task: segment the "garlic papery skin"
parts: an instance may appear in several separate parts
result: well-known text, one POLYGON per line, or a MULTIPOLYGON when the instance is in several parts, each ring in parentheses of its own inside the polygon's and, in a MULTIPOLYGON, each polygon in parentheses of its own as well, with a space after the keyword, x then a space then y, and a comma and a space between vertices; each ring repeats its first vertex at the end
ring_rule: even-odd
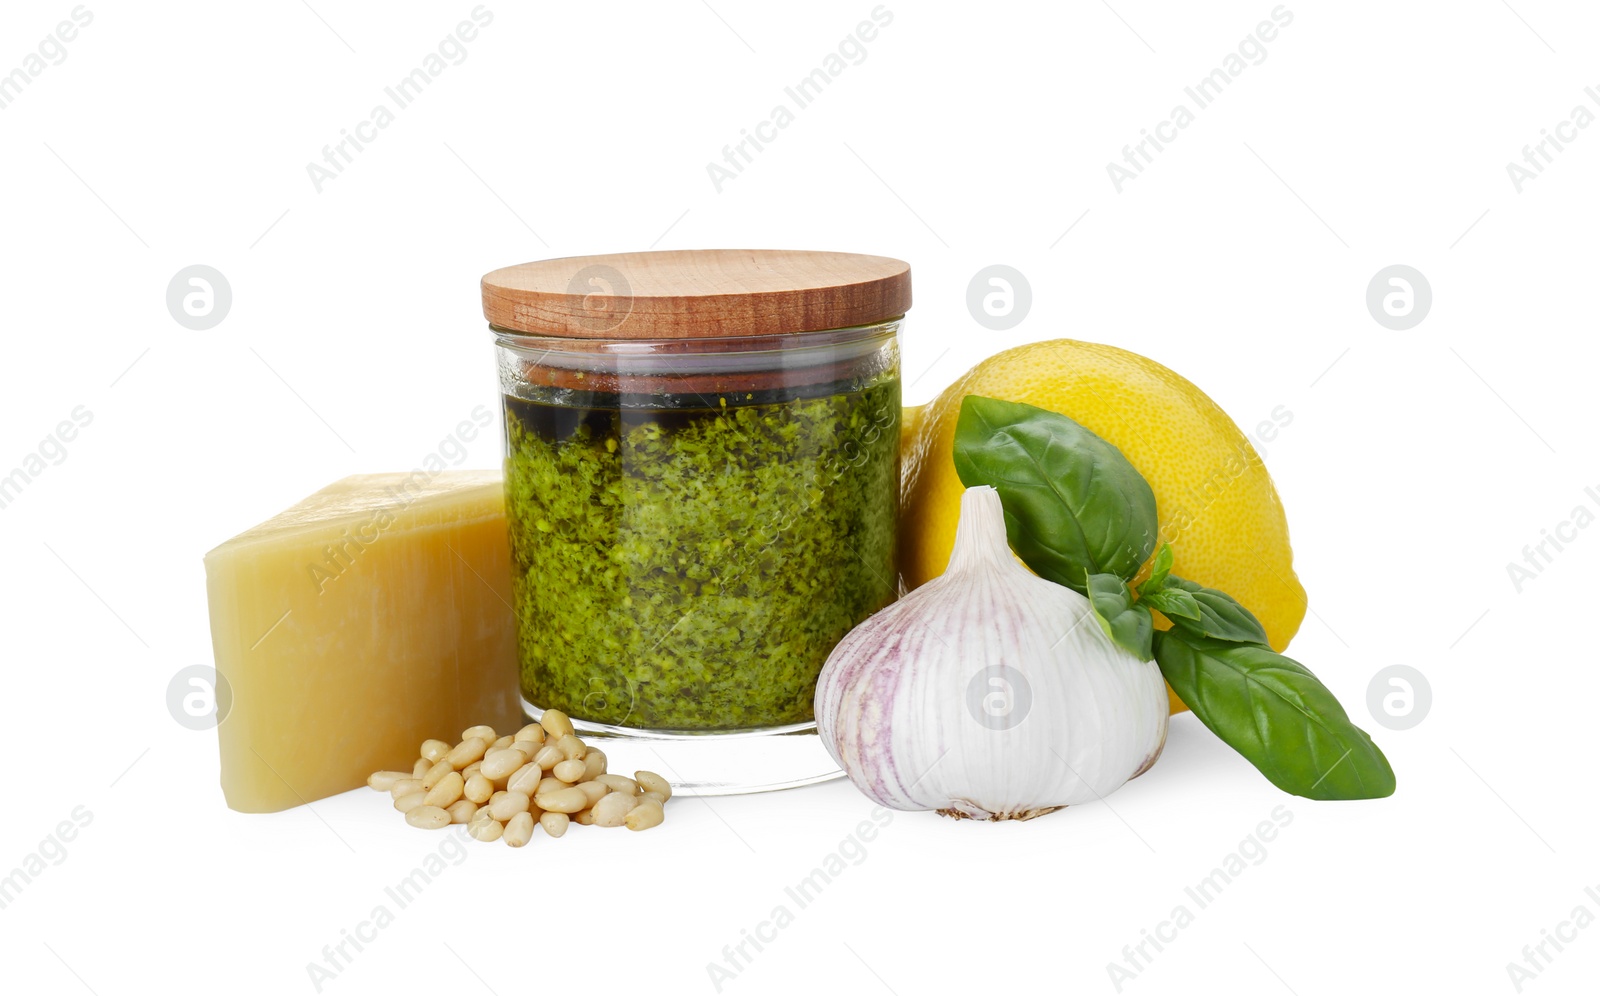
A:
POLYGON ((815 702, 818 731, 832 756, 859 789, 883 806, 988 820, 1027 819, 1059 808, 1101 799, 1153 764, 1165 743, 1169 706, 1159 668, 1114 644, 1094 618, 1085 595, 1032 574, 1014 558, 1007 542, 1002 502, 993 487, 967 488, 947 571, 859 624, 834 648, 820 675, 815 702))

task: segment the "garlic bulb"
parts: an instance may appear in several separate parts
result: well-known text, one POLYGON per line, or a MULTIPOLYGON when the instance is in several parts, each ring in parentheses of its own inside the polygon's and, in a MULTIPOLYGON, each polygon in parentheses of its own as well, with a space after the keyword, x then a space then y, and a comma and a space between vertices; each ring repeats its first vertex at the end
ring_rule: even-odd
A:
POLYGON ((1100 799, 1154 764, 1166 739, 1168 702, 1159 668, 1114 644, 1094 619, 1086 596, 1030 573, 1010 553, 999 492, 986 486, 966 489, 949 565, 944 573, 858 625, 836 646, 821 672, 815 701, 818 729, 826 747, 858 788, 886 807, 989 820, 1026 819, 1066 806, 1100 799))

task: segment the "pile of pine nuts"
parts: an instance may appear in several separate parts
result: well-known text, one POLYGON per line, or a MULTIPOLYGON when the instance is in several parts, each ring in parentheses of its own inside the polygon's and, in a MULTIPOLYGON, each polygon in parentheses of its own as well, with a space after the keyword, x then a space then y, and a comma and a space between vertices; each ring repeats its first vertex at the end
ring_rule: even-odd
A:
POLYGON ((552 837, 562 837, 570 823, 644 830, 661 824, 671 785, 656 772, 638 771, 633 779, 606 772, 606 754, 583 743, 575 734, 569 716, 549 708, 538 723, 529 724, 513 735, 500 736, 489 726, 474 726, 464 731, 455 747, 441 740, 425 740, 411 772, 389 770, 374 772, 367 781, 373 790, 388 791, 411 827, 438 830, 452 824, 467 824, 468 834, 481 841, 502 840, 511 847, 522 847, 530 841, 536 821, 552 837))

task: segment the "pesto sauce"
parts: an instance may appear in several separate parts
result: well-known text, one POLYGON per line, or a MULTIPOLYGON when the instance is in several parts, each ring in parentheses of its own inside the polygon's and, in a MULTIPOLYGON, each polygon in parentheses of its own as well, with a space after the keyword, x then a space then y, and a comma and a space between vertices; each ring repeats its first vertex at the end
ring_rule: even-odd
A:
POLYGON ((894 598, 900 395, 897 375, 866 382, 764 392, 650 399, 653 408, 634 407, 639 397, 563 391, 557 405, 507 396, 507 513, 510 520, 523 693, 531 703, 595 722, 661 730, 732 730, 811 721, 816 678, 832 647, 853 627, 894 598))

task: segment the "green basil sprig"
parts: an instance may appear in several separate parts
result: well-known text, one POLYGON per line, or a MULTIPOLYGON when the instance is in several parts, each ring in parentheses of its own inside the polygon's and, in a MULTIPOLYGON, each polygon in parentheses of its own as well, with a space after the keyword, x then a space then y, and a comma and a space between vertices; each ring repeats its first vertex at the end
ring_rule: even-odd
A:
POLYGON ((1147 482, 1117 449, 1071 419, 1033 406, 970 395, 963 400, 954 439, 954 462, 963 485, 993 485, 1002 498, 1009 540, 1019 556, 1040 576, 1085 593, 1089 574, 1111 574, 1124 579, 1132 579, 1154 547, 1158 527, 1155 498, 1147 482))
POLYGON ((1091 610, 1099 626, 1112 641, 1135 655, 1142 661, 1152 660, 1152 643, 1153 623, 1151 615, 1146 607, 1135 602, 1134 594, 1123 579, 1113 574, 1093 574, 1087 578, 1088 596, 1091 610))
POLYGON ((1146 481, 1116 448, 1065 416, 1031 406, 968 395, 964 400, 955 435, 955 465, 964 486, 991 485, 1000 493, 1012 548, 1040 576, 1085 593, 1096 621, 1113 641, 1147 661, 1153 656, 1170 686, 1202 723, 1251 762, 1279 789, 1313 799, 1363 799, 1389 796, 1395 789, 1394 771, 1369 735, 1353 724, 1335 696, 1303 665, 1270 649, 1260 621, 1226 593, 1171 575, 1174 558, 1169 544, 1157 551, 1149 578, 1134 591, 1127 585, 1153 549, 1157 523, 1154 497, 1146 481), (1151 609, 1162 612, 1174 628, 1152 634, 1151 609))
POLYGON ((1168 574, 1159 586, 1151 590, 1148 582, 1140 587, 1140 598, 1151 607, 1162 612, 1173 623, 1174 627, 1188 634, 1231 642, 1267 644, 1268 640, 1263 627, 1251 612, 1227 594, 1168 574))
POLYGON ((1154 635, 1154 655, 1168 684, 1206 726, 1253 764, 1277 787, 1294 795, 1323 800, 1380 798, 1392 795, 1396 784, 1392 767, 1368 734, 1353 724, 1333 694, 1305 666, 1262 645, 1210 639, 1175 628, 1154 635))

